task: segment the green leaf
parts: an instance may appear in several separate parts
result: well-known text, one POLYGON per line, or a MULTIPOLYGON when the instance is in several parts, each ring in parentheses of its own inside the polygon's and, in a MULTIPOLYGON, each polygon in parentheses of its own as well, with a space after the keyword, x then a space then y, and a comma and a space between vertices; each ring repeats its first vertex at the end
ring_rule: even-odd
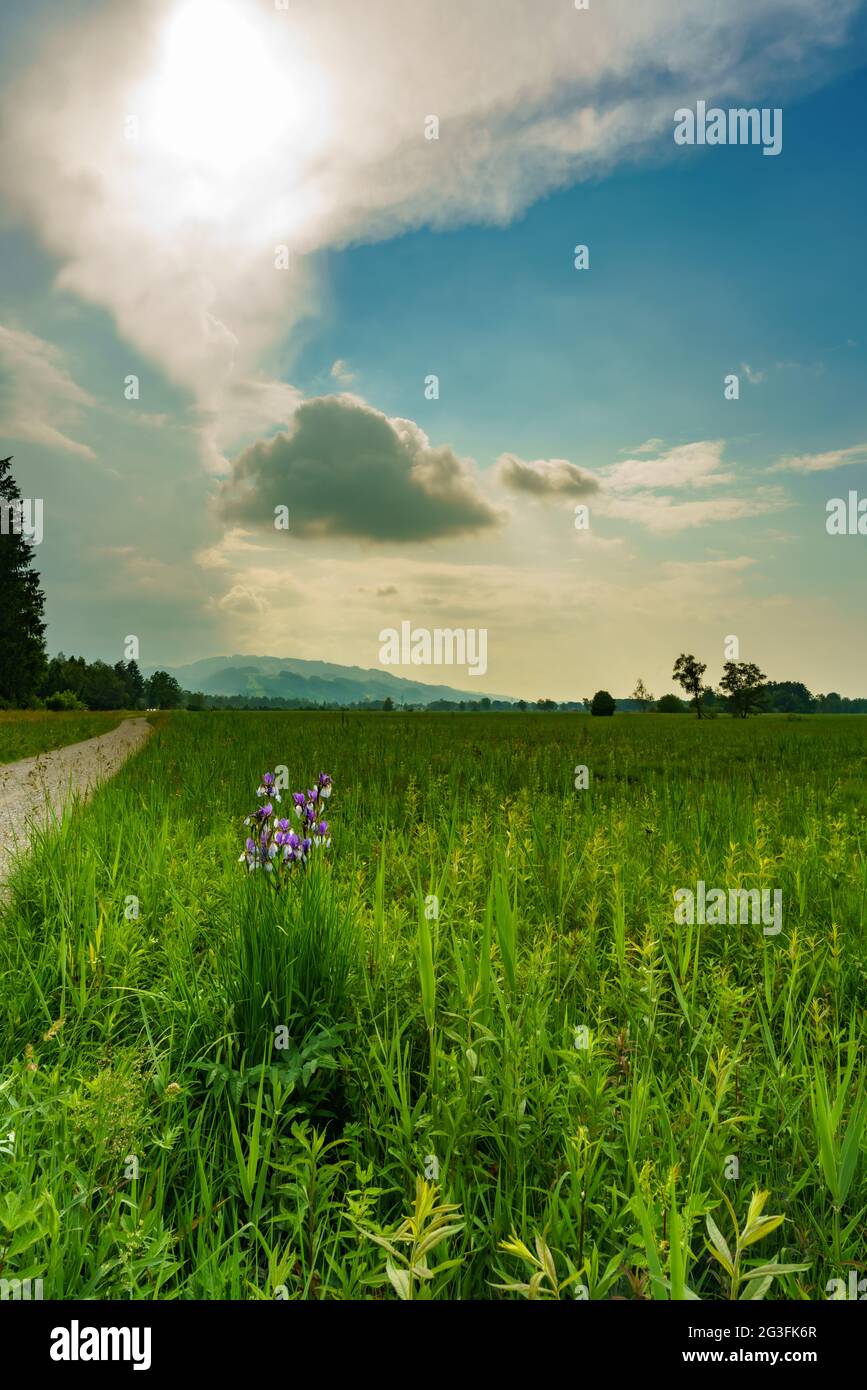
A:
POLYGON ((390 1261, 386 1261, 386 1272, 389 1280, 402 1301, 409 1301, 411 1296, 409 1271, 397 1269, 390 1261))
POLYGON ((740 1247, 744 1248, 762 1239, 780 1226, 786 1218, 782 1215, 770 1217, 763 1217, 748 1227, 740 1237, 740 1247))
POLYGON ((740 1296, 740 1300, 752 1300, 757 1301, 763 1299, 773 1281, 773 1276, 768 1276, 761 1281, 746 1284, 740 1296))
POLYGON ((711 1252, 723 1266, 730 1277, 733 1273, 733 1257, 729 1247, 712 1217, 708 1214, 706 1218, 706 1225, 713 1248, 711 1252))

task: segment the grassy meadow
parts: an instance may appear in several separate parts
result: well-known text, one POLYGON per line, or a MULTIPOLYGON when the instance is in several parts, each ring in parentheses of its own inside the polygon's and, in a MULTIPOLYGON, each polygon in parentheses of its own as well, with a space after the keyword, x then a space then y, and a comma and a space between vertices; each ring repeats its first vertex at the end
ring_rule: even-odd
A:
POLYGON ((867 718, 831 717, 694 720, 683 716, 455 715, 226 712, 159 716, 151 742, 57 832, 41 836, 15 876, 0 927, 0 1277, 43 1278, 46 1298, 218 1299, 523 1298, 826 1299, 828 1281, 867 1273, 867 1195, 864 1007, 867 994, 867 718), (330 847, 282 891, 238 861, 262 772, 286 766, 290 792, 331 773, 330 847), (782 890, 782 932, 768 937, 759 925, 678 925, 673 894, 702 880, 712 887, 782 890), (576 768, 584 765, 590 785, 576 790, 576 768))
POLYGON ((117 726, 123 716, 115 712, 54 712, 0 711, 0 764, 9 763, 61 748, 108 732, 117 726))

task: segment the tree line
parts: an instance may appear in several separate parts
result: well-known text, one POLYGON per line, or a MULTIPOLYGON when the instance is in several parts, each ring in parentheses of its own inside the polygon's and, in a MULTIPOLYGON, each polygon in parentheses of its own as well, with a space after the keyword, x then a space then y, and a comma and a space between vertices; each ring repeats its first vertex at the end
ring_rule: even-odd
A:
MULTIPOLYGON (((691 711, 699 718, 714 717, 722 711, 740 719, 761 713, 824 714, 867 713, 867 698, 846 698, 835 692, 813 695, 803 682, 793 681, 771 682, 755 663, 733 660, 725 661, 718 689, 705 682, 707 666, 690 653, 680 653, 674 665, 671 679, 682 686, 684 698, 669 693, 656 700, 640 677, 628 703, 644 712, 683 713, 691 711)), ((585 707, 594 715, 613 715, 617 707, 622 708, 626 702, 615 702, 609 692, 603 690, 584 702, 585 707)))

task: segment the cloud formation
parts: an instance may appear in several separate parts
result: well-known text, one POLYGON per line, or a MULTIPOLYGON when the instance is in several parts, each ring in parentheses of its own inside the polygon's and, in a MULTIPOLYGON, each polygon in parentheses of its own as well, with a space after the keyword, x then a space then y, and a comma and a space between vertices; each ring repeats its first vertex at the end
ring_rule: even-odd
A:
POLYGON ((782 510, 791 505, 778 488, 759 488, 747 495, 719 497, 696 501, 683 501, 668 495, 648 493, 632 496, 607 496, 596 510, 605 516, 637 523, 654 533, 665 535, 699 527, 741 520, 782 510))
MULTIPOLYGON (((719 470, 725 441, 699 441, 675 447, 655 458, 627 459, 608 468, 604 474, 606 487, 616 492, 640 489, 653 489, 663 487, 700 487, 715 486, 732 482, 733 474, 719 470)), ((648 452, 648 445, 639 452, 648 452)))
POLYGON ((224 522, 273 527, 276 507, 288 507, 290 533, 310 537, 342 536, 381 542, 413 542, 475 533, 497 525, 501 516, 477 491, 474 464, 460 458, 447 446, 432 447, 425 433, 411 420, 391 419, 362 402, 346 397, 327 396, 307 401, 298 408, 289 431, 245 449, 233 464, 231 476, 219 488, 217 507, 224 522))
POLYGON ((806 474, 827 471, 845 466, 867 463, 867 443, 862 443, 847 448, 812 454, 786 457, 770 468, 768 472, 777 472, 786 471, 806 474))
POLYGON ((393 0, 325 0, 282 8, 243 0, 103 0, 55 17, 45 49, 0 94, 0 195, 59 262, 58 286, 108 310, 125 340, 191 397, 198 410, 205 466, 226 472, 229 449, 290 418, 298 397, 270 376, 269 353, 311 307, 316 292, 310 253, 421 226, 507 222, 541 195, 659 147, 672 154, 672 112, 685 101, 710 92, 721 103, 773 87, 776 94, 810 85, 845 39, 859 0, 730 0, 712 7, 704 0, 609 0, 581 13, 568 3, 539 6, 538 0, 454 0, 396 6, 393 0), (437 140, 424 138, 431 115, 438 120, 437 140), (277 268, 276 247, 286 248, 285 268, 277 268))
POLYGON ((56 347, 29 333, 0 325, 0 419, 5 438, 43 445, 88 459, 96 458, 93 449, 67 434, 65 429, 78 423, 83 409, 95 405, 93 398, 74 381, 66 368, 62 353, 56 347))
MULTIPOLYGON (((595 515, 639 524, 654 534, 672 534, 691 528, 731 522, 784 509, 789 503, 780 487, 767 487, 696 500, 683 496, 691 491, 725 487, 738 481, 735 472, 721 468, 725 441, 698 441, 676 446, 654 457, 631 457, 593 473, 563 459, 528 463, 511 454, 501 455, 494 476, 502 487, 543 498, 570 497, 593 497, 592 511, 595 515)), ((633 453, 645 455, 662 445, 662 440, 649 440, 633 453)))
POLYGON ((539 460, 532 462, 524 461, 515 455, 506 453, 497 460, 496 477, 503 486, 511 490, 542 496, 586 497, 599 491, 600 484, 593 474, 564 459, 539 460))

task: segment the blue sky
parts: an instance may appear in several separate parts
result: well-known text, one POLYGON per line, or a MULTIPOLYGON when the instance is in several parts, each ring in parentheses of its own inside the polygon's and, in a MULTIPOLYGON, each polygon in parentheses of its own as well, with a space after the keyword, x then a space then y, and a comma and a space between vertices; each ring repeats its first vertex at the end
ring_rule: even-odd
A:
MULTIPOLYGON (((251 125, 251 166, 224 168, 191 120, 232 72, 233 29, 219 47, 196 0, 164 0, 155 10, 172 43, 191 42, 189 103, 160 74, 154 7, 130 6, 146 38, 95 3, 20 7, 3 20, 11 135, 0 146, 0 431, 26 494, 45 497, 46 537, 39 549, 53 648, 117 660, 126 634, 139 633, 146 666, 241 650, 376 665, 379 630, 407 618, 420 625, 486 627, 490 638, 486 688, 571 699, 603 686, 626 695, 640 674, 661 694, 678 650, 696 650, 716 675, 729 633, 772 675, 850 694, 867 693, 867 655, 858 640, 867 536, 827 536, 826 501, 867 486, 865 216, 865 7, 841 0, 816 17, 802 1, 752 6, 753 46, 724 28, 685 45, 671 101, 659 76, 643 81, 649 53, 664 67, 692 4, 657 3, 658 49, 622 5, 622 28, 580 33, 573 72, 562 56, 565 28, 527 73, 461 83, 448 31, 392 36, 373 5, 367 39, 328 26, 336 7, 292 17, 294 46, 307 52, 304 112, 271 151, 251 125), (723 105, 783 106, 783 153, 766 158, 757 147, 675 148, 665 111, 700 98, 723 105), (169 115, 186 144, 153 148, 136 167, 105 123, 132 109, 169 115), (585 137, 562 125, 572 107, 608 116, 614 133, 585 137), (280 226, 290 227, 292 276, 261 272, 280 226), (437 96, 448 113, 437 143, 408 138, 437 96), (58 42, 69 72, 53 106, 53 55, 39 52, 44 37, 58 42), (291 532, 276 537, 265 501, 285 496, 291 532), (355 69, 352 46, 365 42, 378 89, 355 69), (214 86, 197 87, 195 56, 212 53, 214 86), (576 533, 571 516, 579 500, 590 506, 590 532, 576 533), (590 270, 573 269, 575 243, 590 246, 590 270), (723 378, 738 372, 741 398, 724 400, 723 378), (138 375, 142 399, 124 400, 123 378, 138 375), (427 374, 440 376, 439 400, 424 399, 427 374), (393 111, 378 111, 381 85, 395 91, 393 111), (194 212, 174 212, 198 178, 194 212)), ((479 35, 500 63, 522 51, 533 8, 513 0, 496 30, 479 4, 479 35)), ((227 24, 250 28, 246 81, 275 19, 255 0, 220 0, 227 24)), ((262 51, 258 88, 273 83, 278 114, 283 70, 262 51)))
POLYGON ((298 354, 293 376, 309 394, 327 388, 327 369, 337 356, 356 364, 363 387, 389 414, 413 416, 487 463, 505 449, 541 456, 567 456, 590 468, 612 461, 620 450, 651 436, 685 440, 706 434, 733 437, 731 409, 719 386, 724 375, 745 361, 769 374, 761 389, 745 390, 735 409, 739 454, 760 466, 765 455, 826 449, 832 430, 842 442, 864 431, 863 385, 867 376, 867 280, 863 244, 867 205, 867 86, 861 71, 785 110, 785 151, 770 160, 742 148, 696 151, 674 161, 662 140, 658 164, 627 169, 549 196, 505 228, 473 227, 442 233, 424 230, 329 256, 330 301, 298 354), (422 379, 434 369, 443 375, 441 400, 424 402, 422 379), (591 247, 591 272, 575 272, 571 247, 580 240, 591 247), (612 401, 617 407, 617 434, 612 431, 612 401))

